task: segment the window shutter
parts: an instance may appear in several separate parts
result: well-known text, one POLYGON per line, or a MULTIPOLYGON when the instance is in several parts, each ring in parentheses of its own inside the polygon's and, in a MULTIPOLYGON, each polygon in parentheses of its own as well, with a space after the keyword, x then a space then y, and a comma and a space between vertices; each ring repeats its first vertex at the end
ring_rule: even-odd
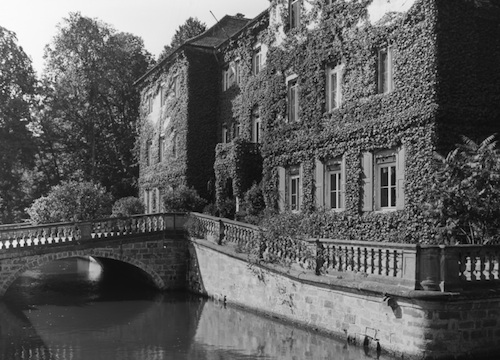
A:
POLYGON ((143 197, 145 211, 146 215, 148 212, 148 191, 146 190, 144 190, 143 197))
POLYGON ((315 167, 315 172, 316 202, 316 208, 321 209, 325 206, 324 201, 325 197, 324 196, 324 166, 323 162, 317 159, 316 158, 315 167))
POLYGON ((346 191, 345 192, 346 176, 346 166, 345 155, 342 156, 341 165, 341 202, 342 200, 340 207, 342 209, 346 207, 346 199, 345 195, 346 191))
POLYGON ((397 186, 396 190, 397 194, 396 203, 396 210, 403 210, 405 202, 404 186, 405 180, 405 147, 401 146, 397 154, 396 173, 396 186, 397 186))
POLYGON ((286 172, 284 167, 278 167, 279 184, 278 191, 278 203, 279 209, 281 212, 285 211, 285 203, 286 197, 285 199, 286 189, 286 172))
POLYGON ((301 163, 299 167, 299 187, 298 192, 299 190, 299 205, 298 209, 299 211, 303 209, 304 209, 303 202, 303 178, 304 180, 303 171, 303 164, 301 163))
POLYGON ((362 167, 364 180, 363 191, 363 200, 362 211, 373 211, 373 155, 369 152, 364 152, 362 158, 362 167))

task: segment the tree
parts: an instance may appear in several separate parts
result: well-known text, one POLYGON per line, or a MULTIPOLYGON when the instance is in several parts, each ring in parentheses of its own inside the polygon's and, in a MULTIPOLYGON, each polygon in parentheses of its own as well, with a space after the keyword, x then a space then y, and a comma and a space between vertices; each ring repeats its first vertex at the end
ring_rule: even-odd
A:
POLYGON ((78 13, 72 13, 59 27, 58 32, 53 41, 45 50, 46 68, 44 72, 44 108, 38 115, 40 155, 40 169, 45 173, 49 183, 56 184, 64 180, 86 180, 101 183, 117 198, 132 195, 136 192, 136 182, 138 170, 133 150, 136 136, 136 121, 139 116, 139 94, 133 83, 147 71, 152 62, 151 56, 145 51, 142 39, 130 34, 118 32, 108 25, 97 20, 82 16, 78 13))
POLYGON ((18 221, 22 218, 27 202, 26 193, 23 180, 27 172, 32 165, 32 159, 34 152, 33 137, 28 128, 31 120, 30 111, 34 102, 36 80, 30 60, 21 47, 17 46, 16 34, 0 26, 0 223, 18 221))
POLYGON ((199 19, 191 17, 186 20, 184 24, 179 26, 171 41, 170 45, 165 45, 163 50, 159 57, 159 61, 174 51, 178 47, 188 40, 206 31, 206 25, 198 20, 199 19))
POLYGON ((439 242, 446 243, 468 243, 472 244, 493 242, 500 240, 500 153, 493 135, 478 144, 464 136, 464 143, 444 157, 437 155, 438 166, 436 172, 436 178, 432 186, 426 208, 426 213, 436 220, 439 242))
POLYGON ((45 223, 80 221, 90 220, 109 216, 111 208, 112 197, 103 186, 92 182, 86 182, 70 181, 54 186, 47 195, 36 199, 27 211, 29 214, 32 222, 36 224, 45 223))

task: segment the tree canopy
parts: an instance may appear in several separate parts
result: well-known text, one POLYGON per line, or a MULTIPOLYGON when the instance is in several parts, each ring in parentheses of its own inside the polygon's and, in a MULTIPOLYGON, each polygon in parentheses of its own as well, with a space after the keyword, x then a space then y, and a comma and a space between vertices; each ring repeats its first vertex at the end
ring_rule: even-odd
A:
POLYGON ((28 129, 31 117, 30 110, 34 100, 36 81, 31 61, 20 46, 18 46, 15 34, 0 26, 0 223, 18 221, 26 205, 26 192, 21 184, 26 171, 31 165, 34 152, 32 133, 28 129))
POLYGON ((117 198, 135 194, 138 171, 134 154, 134 148, 140 99, 133 82, 147 71, 152 62, 150 54, 146 52, 142 39, 128 33, 118 32, 110 26, 98 20, 83 16, 78 13, 72 13, 58 26, 58 31, 51 44, 47 45, 45 51, 46 67, 43 74, 44 93, 43 110, 38 115, 38 122, 40 153, 40 169, 44 172, 48 185, 55 185, 64 180, 83 180, 101 183, 117 198))
POLYGON ((167 56, 186 41, 206 31, 206 24, 202 23, 197 18, 189 17, 182 26, 180 25, 173 37, 170 44, 165 46, 162 52, 159 56, 159 60, 160 60, 167 56))

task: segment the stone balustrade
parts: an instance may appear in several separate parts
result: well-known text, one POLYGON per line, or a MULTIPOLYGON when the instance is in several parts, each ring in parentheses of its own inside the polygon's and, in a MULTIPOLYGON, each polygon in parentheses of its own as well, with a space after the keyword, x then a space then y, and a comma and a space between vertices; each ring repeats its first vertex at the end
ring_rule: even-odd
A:
POLYGON ((412 289, 444 292, 465 291, 485 287, 500 286, 500 245, 425 245, 327 239, 307 239, 297 242, 285 239, 264 243, 261 235, 261 229, 256 226, 202 214, 194 213, 190 214, 199 222, 198 235, 220 245, 233 244, 239 249, 248 252, 253 252, 266 259, 274 260, 278 259, 283 263, 298 264, 307 269, 315 269, 317 274, 324 274, 342 276, 342 274, 382 281, 412 289))
POLYGON ((16 249, 22 247, 57 244, 79 240, 90 240, 109 239, 115 237, 127 235, 152 233, 165 230, 183 230, 184 225, 186 218, 186 214, 168 213, 158 213, 160 214, 137 215, 126 217, 111 218, 94 220, 87 222, 65 223, 59 223, 23 226, 16 228, 8 227, 0 228, 0 250, 16 249))

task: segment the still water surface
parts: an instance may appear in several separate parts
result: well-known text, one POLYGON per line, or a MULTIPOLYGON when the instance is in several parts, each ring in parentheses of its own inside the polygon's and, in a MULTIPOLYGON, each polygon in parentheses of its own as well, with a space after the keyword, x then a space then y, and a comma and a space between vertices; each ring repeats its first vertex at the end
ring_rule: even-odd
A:
MULTIPOLYGON (((26 272, 8 291, 4 302, 0 302, 0 360, 34 359, 67 360, 164 360, 194 360, 283 359, 290 360, 313 359, 364 360, 377 358, 376 353, 366 353, 361 349, 333 339, 239 309, 224 306, 189 294, 177 293, 158 294, 137 284, 107 278, 97 262, 74 258, 56 261, 38 269, 26 272)), ((381 355, 380 359, 389 359, 381 355)))

